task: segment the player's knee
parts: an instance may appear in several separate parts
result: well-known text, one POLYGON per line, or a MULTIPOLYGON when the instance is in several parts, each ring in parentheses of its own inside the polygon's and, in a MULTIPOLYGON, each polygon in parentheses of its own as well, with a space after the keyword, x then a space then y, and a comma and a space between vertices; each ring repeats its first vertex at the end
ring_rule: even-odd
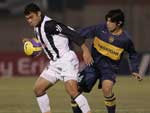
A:
POLYGON ((79 93, 77 83, 76 81, 68 80, 69 81, 65 82, 65 86, 66 90, 68 93, 72 98, 76 97, 79 93))
POLYGON ((74 90, 70 91, 70 96, 74 98, 75 97, 79 95, 79 92, 77 90, 74 90))
POLYGON ((104 96, 110 96, 112 92, 112 87, 114 86, 110 85, 104 85, 103 84, 102 89, 104 96))
POLYGON ((108 96, 111 95, 112 91, 112 88, 106 87, 102 89, 103 91, 104 96, 108 96))
POLYGON ((45 90, 42 88, 37 86, 36 85, 33 89, 34 92, 37 97, 41 96, 45 94, 45 90))

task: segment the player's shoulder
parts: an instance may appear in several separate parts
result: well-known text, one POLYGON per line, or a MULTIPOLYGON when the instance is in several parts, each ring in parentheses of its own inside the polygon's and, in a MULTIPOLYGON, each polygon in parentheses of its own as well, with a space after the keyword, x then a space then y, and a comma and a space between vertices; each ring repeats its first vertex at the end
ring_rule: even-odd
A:
POLYGON ((107 27, 105 23, 100 23, 92 26, 97 30, 104 29, 102 30, 107 29, 107 27))
POLYGON ((44 16, 44 21, 49 21, 53 20, 53 19, 45 15, 44 16))
POLYGON ((57 23, 57 21, 53 20, 53 19, 46 16, 44 18, 45 23, 45 27, 47 27, 53 25, 57 23))
POLYGON ((67 26, 62 23, 58 21, 46 16, 45 19, 45 28, 55 27, 58 28, 56 27, 62 28, 60 27, 67 26))
POLYGON ((79 33, 92 31, 96 32, 94 31, 99 31, 99 30, 104 28, 104 25, 102 24, 97 24, 93 25, 86 27, 78 29, 77 31, 81 32, 79 33))
POLYGON ((103 31, 107 30, 107 28, 106 23, 102 23, 98 25, 97 28, 98 29, 103 30, 103 31))
POLYGON ((101 23, 96 26, 104 29, 105 28, 106 29, 107 28, 106 23, 101 23))
POLYGON ((132 40, 130 39, 132 38, 130 33, 126 30, 125 29, 123 33, 124 37, 128 40, 132 40))
POLYGON ((95 26, 94 32, 97 34, 98 33, 105 32, 109 31, 107 29, 107 27, 105 23, 101 23, 96 25, 95 26))
POLYGON ((56 29, 57 27, 62 28, 60 26, 63 24, 49 17, 45 16, 44 19, 45 22, 44 27, 45 31, 47 29, 56 29))
POLYGON ((127 43, 132 43, 133 41, 132 42, 132 37, 130 33, 126 30, 124 30, 122 39, 127 43))

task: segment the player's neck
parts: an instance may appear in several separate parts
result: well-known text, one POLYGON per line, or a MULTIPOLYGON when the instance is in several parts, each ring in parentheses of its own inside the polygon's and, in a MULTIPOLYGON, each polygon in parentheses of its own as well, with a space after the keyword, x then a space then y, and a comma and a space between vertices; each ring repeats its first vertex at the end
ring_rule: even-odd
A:
POLYGON ((118 28, 112 32, 112 35, 121 35, 123 31, 123 29, 122 28, 118 28))
POLYGON ((42 21, 43 23, 44 15, 40 15, 42 16, 39 18, 39 21, 36 27, 42 26, 41 25, 42 21))

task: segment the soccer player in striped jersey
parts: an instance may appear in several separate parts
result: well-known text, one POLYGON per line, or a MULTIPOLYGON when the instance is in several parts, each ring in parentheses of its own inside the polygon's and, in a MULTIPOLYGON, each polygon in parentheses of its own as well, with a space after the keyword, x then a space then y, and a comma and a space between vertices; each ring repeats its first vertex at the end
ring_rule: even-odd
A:
MULTIPOLYGON (((97 80, 99 79, 99 88, 102 88, 102 90, 104 97, 104 102, 107 109, 108 113, 117 113, 115 112, 116 106, 116 102, 115 104, 116 99, 115 95, 113 91, 113 87, 116 81, 116 76, 119 66, 119 64, 125 51, 130 54, 129 55, 129 59, 131 64, 131 71, 133 76, 134 76, 140 81, 142 80, 142 76, 139 75, 138 64, 139 60, 137 52, 135 50, 134 45, 128 33, 128 32, 123 29, 124 21, 124 14, 120 9, 116 9, 114 10, 110 10, 106 15, 105 17, 106 23, 102 24, 95 25, 90 27, 84 28, 79 31, 82 36, 89 38, 94 38, 94 40, 92 46, 92 56, 94 60, 94 64, 90 67, 86 67, 81 73, 81 77, 83 78, 79 84, 79 85, 83 91, 89 92, 92 88, 97 80)), ((74 113, 82 113, 76 104, 76 102, 72 100, 72 106, 74 113)))
POLYGON ((84 43, 84 37, 80 36, 76 31, 71 28, 66 26, 63 24, 56 21, 51 18, 50 18, 45 15, 43 15, 40 9, 36 4, 32 3, 26 6, 24 11, 25 17, 29 25, 34 28, 35 33, 37 38, 41 41, 42 46, 45 53, 50 60, 48 65, 47 66, 43 71, 40 76, 37 80, 35 84, 34 90, 37 100, 39 106, 42 113, 51 113, 51 111, 50 102, 47 94, 46 93, 47 89, 54 85, 59 80, 63 81, 67 92, 71 97, 78 105, 82 111, 84 113, 91 113, 91 111, 86 98, 80 93, 78 92, 77 87, 77 77, 79 69, 78 70, 79 63, 78 59, 74 51, 70 50, 69 45, 69 40, 74 42, 78 45, 80 46, 83 51, 83 58, 86 64, 88 65, 92 64, 93 60, 89 50, 88 49, 84 43))

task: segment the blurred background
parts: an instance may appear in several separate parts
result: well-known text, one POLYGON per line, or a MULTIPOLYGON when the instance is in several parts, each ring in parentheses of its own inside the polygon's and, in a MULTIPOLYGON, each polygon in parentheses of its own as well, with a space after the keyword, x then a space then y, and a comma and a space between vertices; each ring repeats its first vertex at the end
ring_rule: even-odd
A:
MULTIPOLYGON (((150 50, 150 10, 150 1, 148 0, 91 0, 0 0, 0 75, 6 76, 15 75, 33 75, 37 74, 39 69, 36 69, 43 67, 43 58, 37 62, 42 62, 39 67, 36 60, 34 65, 34 61, 29 58, 23 56, 23 45, 21 41, 24 38, 34 37, 32 28, 29 27, 26 22, 23 14, 24 6, 31 2, 35 2, 40 6, 44 13, 45 13, 52 18, 65 24, 77 29, 96 24, 104 22, 105 15, 110 9, 114 9, 118 8, 122 9, 125 13, 126 18, 125 27, 129 32, 135 45, 136 50, 140 53, 141 58, 141 62, 140 66, 143 72, 147 74, 150 72, 149 66, 150 58, 149 54, 150 50), (32 69, 33 72, 28 72, 32 70, 26 69, 32 65, 27 66, 31 61, 36 68, 32 69), (25 70, 27 71, 22 73, 19 72, 25 70), (29 61, 26 59, 30 59, 29 61), (23 66, 23 68, 19 68, 23 66)), ((129 74, 129 68, 128 64, 125 59, 121 66, 120 74, 129 74)), ((77 47, 77 51, 79 51, 78 49, 77 47)))
MULTIPOLYGON (((130 73, 128 59, 126 54, 124 55, 124 59, 122 60, 116 84, 114 88, 115 93, 117 97, 117 113, 150 113, 150 97, 149 99, 150 92, 149 88, 150 78, 150 15, 150 0, 0 0, 0 113, 40 113, 33 90, 34 83, 46 64, 47 60, 43 54, 37 58, 33 58, 26 56, 23 51, 23 47, 22 38, 31 38, 34 36, 33 29, 29 27, 24 18, 23 12, 24 6, 32 2, 33 2, 39 5, 43 11, 45 13, 52 18, 65 24, 78 29, 88 26, 104 22, 104 18, 106 13, 110 10, 119 8, 123 10, 125 14, 126 18, 125 26, 124 27, 131 35, 137 51, 140 55, 140 74, 145 75, 144 80, 145 81, 139 82, 131 78, 130 73)), ((57 85, 48 91, 51 100, 52 112, 57 113, 72 113, 70 105, 70 99, 67 95, 63 86, 63 83, 59 82, 57 85)), ((107 113, 103 102, 103 96, 101 90, 97 89, 97 84, 94 88, 90 94, 86 94, 86 96, 92 109, 93 113, 107 113)), ((75 46, 76 51, 79 57, 82 63, 81 53, 79 48, 75 46)), ((92 40, 88 40, 87 43, 90 47, 92 40)))

